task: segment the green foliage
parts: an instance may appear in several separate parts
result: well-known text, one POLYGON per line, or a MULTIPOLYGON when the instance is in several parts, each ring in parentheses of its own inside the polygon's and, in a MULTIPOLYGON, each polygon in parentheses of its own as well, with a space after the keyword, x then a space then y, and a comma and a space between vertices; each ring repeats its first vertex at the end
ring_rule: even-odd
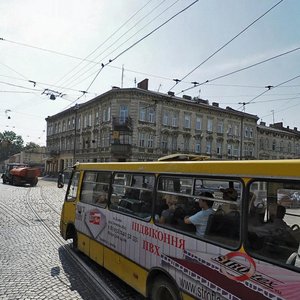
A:
POLYGON ((16 134, 15 132, 11 131, 4 131, 2 134, 0 131, 0 161, 2 161, 8 159, 9 157, 22 151, 24 147, 24 142, 21 136, 17 135, 16 134))
POLYGON ((28 142, 30 143, 27 143, 25 147, 24 146, 23 150, 28 150, 40 148, 41 147, 37 144, 33 142, 28 142))

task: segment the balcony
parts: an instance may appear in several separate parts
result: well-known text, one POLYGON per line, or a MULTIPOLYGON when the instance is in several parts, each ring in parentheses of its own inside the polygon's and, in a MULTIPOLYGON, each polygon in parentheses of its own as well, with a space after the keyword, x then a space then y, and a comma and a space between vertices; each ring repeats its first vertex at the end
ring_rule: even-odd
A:
POLYGON ((130 156, 131 154, 132 149, 132 145, 128 144, 111 144, 111 152, 114 156, 115 155, 130 156))
POLYGON ((115 131, 132 131, 132 119, 130 117, 122 118, 117 117, 113 117, 112 124, 114 132, 115 131))

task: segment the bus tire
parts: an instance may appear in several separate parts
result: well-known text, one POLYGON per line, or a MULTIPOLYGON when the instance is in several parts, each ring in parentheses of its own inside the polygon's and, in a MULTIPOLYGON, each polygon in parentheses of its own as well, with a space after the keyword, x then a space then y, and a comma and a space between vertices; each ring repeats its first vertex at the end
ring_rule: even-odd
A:
POLYGON ((179 292, 176 286, 166 276, 160 275, 155 280, 153 284, 151 293, 150 298, 152 300, 167 300, 165 299, 172 300, 180 300, 179 292))

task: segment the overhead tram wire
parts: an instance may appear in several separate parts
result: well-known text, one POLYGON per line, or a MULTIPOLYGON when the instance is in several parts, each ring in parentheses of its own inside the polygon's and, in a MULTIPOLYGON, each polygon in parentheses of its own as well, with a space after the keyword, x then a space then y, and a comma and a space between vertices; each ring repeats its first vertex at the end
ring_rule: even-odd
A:
MULTIPOLYGON (((112 59, 111 59, 105 64, 103 64, 102 68, 99 70, 94 78, 91 83, 86 90, 86 92, 87 92, 98 76, 105 66, 106 66, 117 59, 122 55, 131 49, 145 39, 151 35, 169 22, 180 14, 184 12, 200 0, 196 0, 184 8, 157 27, 150 32, 144 36, 127 48, 120 53, 112 59)), ((72 102, 74 103, 82 97, 84 95, 82 95, 79 97, 74 101, 72 102)))
POLYGON ((271 86, 261 93, 249 101, 244 103, 243 104, 242 106, 238 108, 238 110, 242 108, 247 104, 247 105, 254 101, 255 100, 271 90, 273 90, 273 89, 283 85, 294 80, 298 78, 300 78, 300 75, 298 75, 294 77, 285 81, 274 86, 271 86))
MULTIPOLYGON (((181 0, 177 0, 163 11, 155 17, 139 30, 132 35, 128 38, 122 43, 118 45, 115 49, 102 58, 102 62, 104 60, 126 43, 152 22, 155 20, 165 12, 172 7, 178 2, 181 0)), ((131 27, 118 38, 118 41, 134 28, 141 22, 143 21, 145 17, 143 17, 139 20, 131 27)), ((98 55, 93 59, 98 58, 113 46, 118 43, 115 41, 107 47, 98 55)), ((72 81, 68 84, 70 84, 76 80, 77 80, 82 76, 93 69, 96 66, 91 66, 90 68, 78 76, 72 81)), ((161 5, 165 0, 164 1, 160 3, 151 10, 148 14, 149 15, 161 5)), ((90 77, 96 73, 94 72, 93 72, 83 79, 80 81, 84 81, 86 80, 90 77)), ((82 68, 71 77, 70 76, 69 80, 76 75, 86 67, 89 65, 86 65, 86 66, 82 68)), ((74 86, 78 83, 74 83, 73 86, 74 86)), ((100 64, 100 61, 97 63, 100 64)))
POLYGON ((266 15, 283 1, 284 0, 281 0, 278 2, 269 9, 264 13, 252 22, 236 35, 209 56, 197 66, 188 73, 183 77, 180 79, 176 80, 176 83, 168 90, 170 91, 177 85, 181 82, 187 77, 191 74, 197 69, 205 63, 223 49, 238 37, 246 31, 258 21, 266 15))
MULTIPOLYGON (((282 109, 274 111, 274 113, 278 113, 277 114, 284 111, 289 110, 289 109, 300 105, 300 103, 299 103, 292 105, 288 107, 286 107, 282 109)), ((271 116, 274 114, 272 113, 265 115, 259 118, 261 119, 261 120, 266 117, 271 116)))
MULTIPOLYGON (((68 72, 60 79, 57 82, 61 81, 70 74, 85 61, 89 62, 86 67, 92 63, 101 65, 100 64, 100 62, 95 63, 97 62, 90 60, 88 60, 86 59, 90 57, 99 49, 108 41, 117 33, 128 23, 141 11, 151 2, 154 0, 150 0, 141 8, 137 11, 124 23, 117 29, 103 42, 97 47, 89 54, 83 59, 80 60, 82 61, 78 64, 68 72)), ((73 75, 67 80, 69 80, 81 71, 84 68, 81 68, 78 72, 73 75)), ((97 55, 96 58, 98 57, 97 55)))
MULTIPOLYGON (((204 81, 193 86, 189 88, 183 90, 179 93, 182 93, 200 86, 226 77, 237 73, 254 67, 267 62, 283 56, 294 52, 300 50, 300 47, 298 47, 293 49, 282 53, 267 59, 261 61, 245 67, 239 69, 225 74, 214 78, 209 80, 204 81)), ((179 94, 178 92, 177 94, 179 94)))

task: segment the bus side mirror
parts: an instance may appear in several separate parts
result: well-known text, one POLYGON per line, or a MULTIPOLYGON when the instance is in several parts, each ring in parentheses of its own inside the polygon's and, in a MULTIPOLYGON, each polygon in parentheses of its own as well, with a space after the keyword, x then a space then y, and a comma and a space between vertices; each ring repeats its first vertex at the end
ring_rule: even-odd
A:
POLYGON ((63 188, 64 186, 64 174, 63 173, 59 173, 58 177, 57 186, 59 188, 63 188))

